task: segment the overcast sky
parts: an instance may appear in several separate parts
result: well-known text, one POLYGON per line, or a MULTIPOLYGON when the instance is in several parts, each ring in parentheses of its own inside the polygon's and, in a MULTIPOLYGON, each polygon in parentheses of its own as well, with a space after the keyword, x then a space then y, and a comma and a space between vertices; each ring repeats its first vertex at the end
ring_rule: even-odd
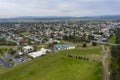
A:
POLYGON ((120 0, 0 0, 0 16, 1 18, 8 17, 25 16, 88 16, 105 15, 119 15, 120 13, 120 0))

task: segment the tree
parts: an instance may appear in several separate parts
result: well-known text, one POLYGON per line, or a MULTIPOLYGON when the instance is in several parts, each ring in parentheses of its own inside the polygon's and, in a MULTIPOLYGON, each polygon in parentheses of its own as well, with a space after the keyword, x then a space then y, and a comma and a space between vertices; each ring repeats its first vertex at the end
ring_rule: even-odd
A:
POLYGON ((85 47, 83 48, 87 47, 87 44, 86 43, 83 43, 82 47, 85 47))
POLYGON ((92 42, 92 46, 96 46, 98 44, 96 42, 92 42))
POLYGON ((17 43, 13 41, 11 41, 6 44, 12 46, 18 45, 17 44, 17 43))
POLYGON ((16 50, 12 50, 10 54, 14 55, 15 53, 16 55, 16 50))

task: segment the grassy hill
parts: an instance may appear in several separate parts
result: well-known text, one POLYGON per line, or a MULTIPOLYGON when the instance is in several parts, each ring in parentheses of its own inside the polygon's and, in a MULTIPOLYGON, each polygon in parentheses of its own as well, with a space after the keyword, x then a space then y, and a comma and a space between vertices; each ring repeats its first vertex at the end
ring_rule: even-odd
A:
MULTIPOLYGON (((0 70, 0 79, 3 80, 102 80, 102 65, 99 61, 102 54, 101 53, 101 49, 98 45, 97 47, 79 48, 77 48, 73 50, 65 50, 58 52, 54 53, 50 53, 45 56, 42 56, 35 59, 26 63, 22 64, 7 70, 0 70), (76 56, 86 56, 91 59, 88 61, 76 59, 75 57, 70 57, 66 56, 70 54, 76 56), (96 62, 93 62, 92 59, 96 60, 96 62), (97 58, 93 58, 97 56, 95 55, 98 55, 97 58)), ((2 69, 1 66, 0 69, 2 69)))

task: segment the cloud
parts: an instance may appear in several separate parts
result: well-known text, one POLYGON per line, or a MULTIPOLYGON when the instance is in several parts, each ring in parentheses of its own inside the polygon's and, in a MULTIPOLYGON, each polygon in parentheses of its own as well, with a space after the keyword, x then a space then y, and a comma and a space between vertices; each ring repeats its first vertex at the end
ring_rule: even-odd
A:
POLYGON ((89 16, 93 15, 91 16, 98 15, 107 15, 120 14, 120 8, 119 10, 120 5, 118 4, 120 4, 120 0, 0 0, 0 17, 6 17, 23 16, 89 16))

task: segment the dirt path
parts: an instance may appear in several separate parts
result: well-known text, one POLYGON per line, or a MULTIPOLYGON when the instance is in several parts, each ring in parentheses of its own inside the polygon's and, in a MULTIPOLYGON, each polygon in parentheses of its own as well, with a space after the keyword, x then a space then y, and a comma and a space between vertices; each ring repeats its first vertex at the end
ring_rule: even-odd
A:
POLYGON ((107 59, 108 58, 110 54, 109 49, 105 50, 104 45, 101 45, 103 50, 104 54, 101 61, 102 61, 103 67, 103 80, 109 80, 109 73, 110 75, 109 70, 109 63, 107 59))

